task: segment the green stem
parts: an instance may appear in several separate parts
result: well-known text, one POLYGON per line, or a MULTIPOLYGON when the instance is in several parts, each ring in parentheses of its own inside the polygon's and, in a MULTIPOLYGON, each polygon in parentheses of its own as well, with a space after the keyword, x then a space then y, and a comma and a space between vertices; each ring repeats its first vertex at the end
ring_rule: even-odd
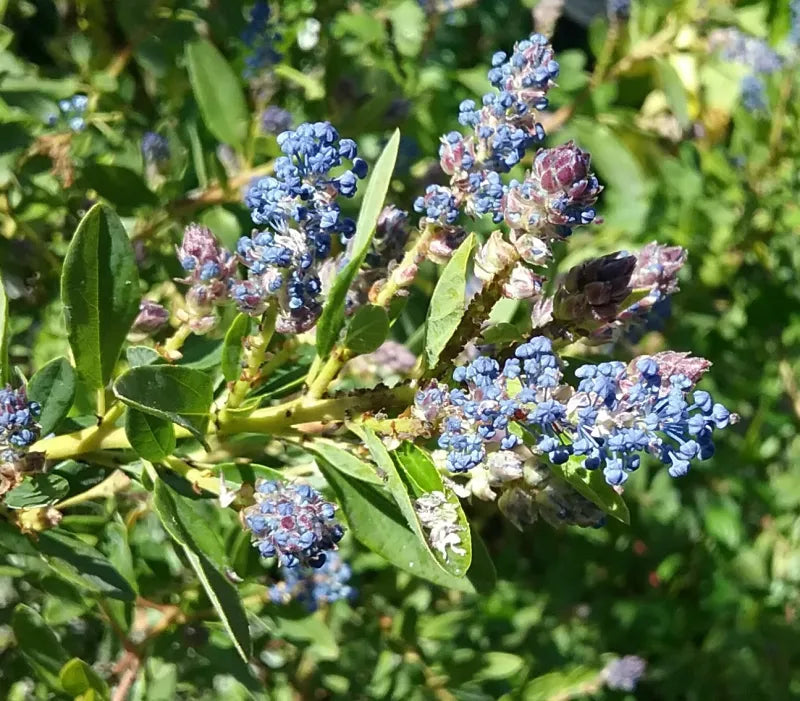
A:
POLYGON ((245 339, 244 366, 239 378, 234 384, 225 403, 226 407, 232 409, 240 407, 249 391, 260 376, 262 368, 266 361, 267 348, 273 336, 277 309, 274 305, 267 309, 261 319, 258 328, 257 333, 245 339))
POLYGON ((345 348, 337 345, 332 352, 328 359, 324 364, 309 388, 308 392, 308 396, 313 399, 318 399, 323 396, 345 363, 353 357, 352 352, 345 348))
POLYGON ((185 323, 178 327, 171 337, 167 340, 163 347, 163 354, 170 360, 178 359, 180 356, 180 350, 192 332, 188 324, 185 323))

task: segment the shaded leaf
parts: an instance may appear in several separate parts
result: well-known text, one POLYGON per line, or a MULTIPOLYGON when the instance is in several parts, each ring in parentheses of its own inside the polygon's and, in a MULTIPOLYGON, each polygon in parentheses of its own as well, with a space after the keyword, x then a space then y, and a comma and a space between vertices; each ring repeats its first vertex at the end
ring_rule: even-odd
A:
POLYGON ((28 384, 27 391, 28 398, 39 403, 42 409, 39 421, 42 435, 49 435, 67 415, 73 403, 76 390, 77 378, 74 370, 66 358, 61 357, 54 359, 38 370, 32 377, 28 384))
POLYGON ((345 346, 356 354, 362 354, 371 353, 381 346, 388 336, 390 324, 388 314, 384 308, 373 305, 366 305, 359 308, 353 316, 348 326, 345 339, 345 346))
POLYGON ((251 322, 251 316, 241 313, 236 316, 225 336, 222 348, 221 363, 221 368, 223 375, 228 382, 236 381, 240 376, 242 370, 241 363, 244 350, 243 340, 250 330, 251 322))
POLYGON ((133 250, 125 230, 116 214, 104 205, 98 204, 91 208, 79 225, 67 251, 61 278, 61 293, 68 336, 77 370, 92 389, 103 388, 111 377, 123 343, 132 323, 138 312, 140 296, 138 271, 133 250))
POLYGON ((377 473, 375 467, 357 458, 353 454, 330 443, 324 443, 320 441, 313 441, 306 444, 305 448, 316 456, 326 461, 331 467, 359 480, 378 485, 383 485, 383 481, 377 473))
POLYGON ((606 481, 601 470, 588 470, 580 465, 584 458, 573 456, 565 463, 561 465, 550 464, 550 469, 557 475, 574 487, 578 492, 591 501, 605 512, 624 523, 630 524, 630 514, 627 506, 621 495, 616 492, 606 481))
POLYGON ((61 669, 59 675, 60 684, 64 691, 74 697, 79 697, 84 701, 96 701, 109 698, 109 690, 108 686, 91 667, 82 660, 76 657, 69 660, 61 669))
POLYGON ((52 505, 67 495, 69 491, 69 484, 67 480, 54 473, 27 475, 20 484, 5 495, 4 504, 11 509, 29 508, 41 506, 52 505))
POLYGON ((50 686, 60 689, 59 674, 61 669, 70 657, 53 631, 33 608, 24 604, 19 604, 15 607, 12 617, 12 627, 18 647, 29 664, 40 678, 50 686))
POLYGON ((125 420, 125 429, 126 435, 132 447, 140 457, 150 461, 156 462, 165 458, 173 453, 177 443, 173 424, 169 420, 128 407, 125 420))

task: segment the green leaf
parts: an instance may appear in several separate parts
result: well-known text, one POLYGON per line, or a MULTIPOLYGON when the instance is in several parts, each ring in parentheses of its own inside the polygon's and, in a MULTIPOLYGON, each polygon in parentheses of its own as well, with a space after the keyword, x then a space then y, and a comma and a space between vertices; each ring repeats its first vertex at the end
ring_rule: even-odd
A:
POLYGON ((393 39, 399 53, 404 56, 415 57, 420 53, 424 41, 427 24, 425 13, 417 0, 405 0, 388 12, 392 26, 393 39))
POLYGON ((690 124, 690 120, 687 91, 677 71, 669 61, 662 59, 656 59, 656 64, 660 83, 670 108, 677 119, 681 127, 685 129, 690 124))
POLYGON ((400 130, 396 130, 382 152, 369 178, 359 214, 356 231, 352 244, 352 252, 350 260, 336 277, 329 293, 321 316, 317 324, 316 337, 317 354, 321 357, 328 355, 336 342, 344 323, 344 311, 346 295, 352 281, 360 268, 367 253, 373 236, 379 215, 383 207, 389 188, 398 152, 400 137, 400 130))
POLYGON ((385 309, 374 305, 366 305, 359 308, 353 316, 348 326, 345 339, 345 346, 357 355, 374 352, 386 339, 389 332, 389 318, 385 309))
POLYGON ((50 686, 60 690, 59 674, 62 667, 68 661, 69 656, 52 630, 34 609, 24 604, 18 604, 13 611, 12 620, 12 627, 18 648, 37 675, 50 686))
POLYGON ((200 440, 204 440, 204 433, 210 407, 213 400, 213 387, 211 378, 201 371, 179 366, 163 365, 152 365, 132 368, 119 377, 113 387, 114 393, 118 398, 130 407, 177 424, 187 429, 200 440))
POLYGON ((67 480, 54 473, 27 475, 19 485, 7 493, 4 500, 7 507, 14 509, 29 508, 54 504, 69 493, 69 484, 67 480))
POLYGON ((148 187, 140 174, 128 168, 116 165, 93 162, 89 161, 82 167, 78 185, 85 190, 94 190, 104 199, 114 206, 123 216, 133 214, 137 208, 144 206, 152 207, 158 204, 158 198, 148 187))
POLYGON ((457 249, 445 267, 432 294, 426 325, 425 354, 429 368, 435 366, 442 351, 460 323, 466 307, 467 268, 471 251, 475 243, 475 234, 470 234, 457 249))
POLYGON ((404 571, 444 587, 471 593, 477 589, 468 578, 453 576, 442 569, 419 536, 410 529, 403 514, 381 488, 361 481, 331 467, 326 460, 321 460, 319 466, 327 481, 336 493, 354 537, 371 550, 404 571))
POLYGON ((128 407, 125 423, 125 431, 129 442, 139 456, 152 462, 162 460, 174 452, 177 443, 173 425, 169 420, 128 407))
POLYGON ((394 453, 398 466, 408 482, 415 497, 434 491, 442 492, 450 504, 456 508, 461 541, 459 546, 465 550, 465 554, 461 555, 447 548, 445 558, 439 550, 433 550, 433 554, 444 568, 456 575, 465 572, 470 568, 472 560, 472 550, 470 526, 459 499, 453 491, 445 485, 440 474, 429 455, 423 449, 406 440, 394 453))
POLYGON ((351 453, 332 444, 316 440, 305 444, 305 448, 319 458, 323 460, 332 468, 340 471, 356 479, 372 484, 383 485, 383 481, 377 473, 375 467, 357 458, 351 453))
POLYGON ((243 340, 250 330, 251 322, 251 316, 241 313, 236 316, 225 336, 222 349, 221 368, 223 375, 228 382, 236 381, 240 377, 242 369, 241 365, 244 348, 243 340))
POLYGON ((29 399, 38 402, 42 408, 39 423, 41 427, 41 434, 45 436, 51 433, 67 415, 73 403, 76 391, 77 379, 73 368, 66 358, 61 357, 54 359, 45 365, 32 376, 27 388, 27 395, 29 399))
MULTIPOLYGON (((370 429, 362 425, 352 423, 347 425, 365 444, 376 463, 384 471, 386 486, 411 530, 419 539, 422 546, 443 571, 454 577, 464 578, 469 567, 471 556, 470 536, 467 523, 459 504, 462 545, 467 552, 463 557, 447 549, 447 558, 431 547, 426 533, 420 522, 407 488, 392 458, 377 435, 370 429)), ((453 503, 458 504, 457 498, 453 495, 445 492, 449 500, 452 496, 453 503)), ((433 476, 429 473, 426 479, 433 480, 433 476)), ((435 471, 435 467, 430 462, 430 469, 435 471)))
POLYGON ((239 654, 245 662, 249 661, 252 646, 247 618, 236 588, 231 583, 210 560, 210 556, 216 558, 219 553, 217 546, 211 547, 216 552, 210 553, 200 547, 208 544, 208 527, 198 538, 198 525, 202 522, 197 520, 196 514, 192 517, 185 504, 180 502, 181 498, 160 479, 155 482, 153 501, 153 506, 168 533, 182 548, 191 565, 197 574, 206 593, 239 654))
POLYGON ((102 389, 111 377, 123 343, 132 323, 138 312, 140 296, 138 272, 133 250, 122 223, 114 212, 103 204, 93 206, 80 223, 67 251, 61 278, 61 293, 68 336, 78 372, 92 389, 102 389))
POLYGON ((550 469, 557 475, 574 487, 577 491, 607 513, 625 524, 630 524, 630 514, 624 499, 606 482, 601 470, 588 470, 580 465, 584 458, 577 456, 572 456, 567 462, 561 465, 549 464, 550 469))
POLYGON ((126 349, 126 359, 131 367, 138 367, 144 365, 163 363, 165 359, 154 349, 147 346, 133 346, 126 349))
POLYGON ((523 657, 505 652, 493 651, 482 654, 480 666, 474 677, 474 681, 492 680, 508 680, 520 672, 524 667, 525 663, 523 657))
POLYGON ((241 150, 248 134, 249 113, 239 77, 216 47, 206 39, 198 39, 187 45, 186 53, 190 82, 204 122, 211 133, 220 141, 241 150))
POLYGON ((38 548, 45 561, 57 574, 86 591, 98 595, 124 601, 134 601, 135 593, 127 581, 100 552, 78 539, 60 530, 50 530, 39 535, 38 548))
POLYGON ((585 685, 596 682, 601 671, 600 669, 583 666, 575 666, 548 673, 532 680, 526 685, 522 694, 522 699, 535 700, 554 701, 558 699, 585 698, 586 694, 585 685))
POLYGON ((109 698, 109 689, 105 681, 84 661, 76 657, 69 660, 60 670, 59 677, 61 686, 66 693, 75 697, 80 697, 82 701, 98 701, 109 698))
POLYGON ((4 285, 2 274, 0 274, 0 386, 5 386, 11 377, 8 352, 9 340, 9 322, 8 301, 4 285))

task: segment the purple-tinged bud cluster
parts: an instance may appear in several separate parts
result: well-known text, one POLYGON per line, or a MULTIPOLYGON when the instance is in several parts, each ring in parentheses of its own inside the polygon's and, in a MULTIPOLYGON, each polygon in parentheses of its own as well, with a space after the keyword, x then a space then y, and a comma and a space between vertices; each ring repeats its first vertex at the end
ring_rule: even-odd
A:
POLYGON ((151 334, 156 332, 169 322, 170 314, 168 310, 161 305, 150 300, 145 299, 140 302, 139 312, 133 323, 132 328, 134 332, 145 334, 151 334))
POLYGON ((279 62, 283 56, 275 48, 276 43, 281 40, 281 35, 277 32, 271 22, 271 10, 269 4, 264 0, 257 0, 251 9, 248 21, 241 35, 242 40, 248 48, 249 52, 245 60, 246 65, 245 72, 245 78, 252 77, 262 69, 279 62))
POLYGON ((58 101, 59 115, 51 114, 47 121, 48 125, 55 126, 59 121, 59 119, 63 119, 70 130, 74 132, 79 132, 84 130, 86 126, 85 113, 88 107, 88 96, 81 94, 77 94, 72 97, 67 99, 62 99, 58 101))
POLYGON ((41 408, 39 404, 28 400, 24 387, 16 390, 7 385, 4 389, 0 389, 0 459, 4 462, 12 462, 22 455, 29 446, 36 442, 39 436, 40 428, 37 421, 41 413, 41 408))
POLYGON ((358 180, 366 177, 367 163, 358 157, 355 141, 341 138, 330 122, 303 123, 294 131, 285 131, 279 135, 278 142, 284 156, 275 161, 275 175, 260 179, 249 190, 246 199, 254 223, 265 228, 239 240, 238 253, 249 270, 247 280, 233 286, 231 292, 239 307, 247 313, 260 314, 272 297, 278 301, 279 313, 276 329, 284 333, 298 333, 312 328, 321 311, 319 266, 331 255, 333 238, 337 236, 344 242, 355 232, 355 221, 341 215, 338 196, 351 197, 355 194, 358 180), (346 160, 352 162, 351 168, 333 176, 330 171, 341 168, 346 160))
POLYGON ((574 227, 591 223, 596 217, 594 205, 602 189, 596 177, 590 170, 590 155, 583 151, 571 141, 555 148, 539 150, 534 160, 533 167, 523 182, 512 181, 508 189, 504 214, 506 223, 515 231, 529 232, 544 239, 565 237, 570 235, 574 227))
POLYGON ((185 230, 181 246, 177 248, 177 255, 181 266, 188 275, 183 281, 191 286, 186 295, 187 302, 195 333, 205 333, 212 327, 215 320, 213 306, 222 304, 228 300, 229 287, 237 269, 238 263, 236 258, 232 253, 221 246, 212 232, 206 227, 191 223, 185 230))
POLYGON ((404 345, 392 340, 387 340, 374 352, 353 358, 347 365, 347 373, 365 380, 385 381, 390 378, 398 376, 402 377, 408 375, 413 369, 417 362, 417 357, 404 345))
POLYGON ((540 336, 518 346, 502 368, 496 360, 482 356, 453 371, 453 382, 467 386, 448 390, 435 383, 418 393, 415 406, 417 417, 428 422, 440 421, 439 447, 445 451, 447 468, 454 472, 465 472, 489 462, 489 455, 518 449, 523 442, 511 424, 525 426, 536 454, 545 455, 553 464, 562 464, 575 455, 588 470, 602 468, 607 482, 615 487, 625 482, 629 473, 639 467, 641 453, 651 453, 667 465, 671 477, 686 475, 692 460, 705 460, 713 455, 712 430, 726 427, 738 418, 702 390, 688 394, 708 366, 707 361, 672 352, 637 358, 627 367, 621 361, 580 366, 575 373, 579 381, 577 390, 564 383, 559 363, 547 338, 540 336))
POLYGON ((298 601, 306 606, 308 610, 315 611, 339 600, 353 601, 357 595, 356 589, 349 584, 352 576, 351 568, 345 563, 337 552, 331 552, 319 568, 301 567, 280 567, 280 575, 283 580, 269 587, 269 598, 274 604, 287 605, 293 601, 298 601))
POLYGON ((292 128, 293 118, 289 111, 275 105, 270 105, 263 110, 260 121, 262 131, 267 134, 277 135, 292 128))
POLYGON ((623 657, 611 660, 602 671, 601 674, 605 684, 609 689, 630 692, 634 691, 638 683, 646 671, 647 663, 643 658, 635 655, 627 655, 623 657))
POLYGON ((365 260, 366 265, 373 268, 385 268, 394 262, 398 262, 402 259, 405 248, 409 238, 410 230, 408 219, 408 212, 404 211, 393 205, 387 205, 382 210, 378 219, 375 233, 365 260))
POLYGON ((335 519, 336 505, 325 500, 319 492, 306 484, 289 484, 278 481, 261 481, 256 485, 255 504, 243 510, 243 520, 246 528, 252 532, 254 544, 263 558, 276 557, 284 567, 293 568, 301 565, 316 568, 320 567, 326 562, 326 552, 335 550, 344 533, 344 529, 335 519))
POLYGON ((155 132, 148 131, 143 135, 141 145, 142 153, 146 163, 150 163, 158 165, 167 162, 170 158, 170 152, 169 145, 165 137, 155 132))

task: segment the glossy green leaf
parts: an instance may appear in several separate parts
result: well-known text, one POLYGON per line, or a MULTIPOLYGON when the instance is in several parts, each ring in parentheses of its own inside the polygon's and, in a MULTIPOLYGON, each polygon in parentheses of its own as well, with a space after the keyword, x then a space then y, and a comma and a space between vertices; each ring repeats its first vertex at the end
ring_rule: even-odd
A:
POLYGON ((464 314, 467 303, 466 296, 467 270, 471 251, 475 243, 475 234, 470 234, 457 249, 445 267, 437 283, 432 295, 426 324, 425 355, 429 367, 435 367, 441 352, 456 330, 464 314))
POLYGON ((92 389, 103 388, 111 377, 123 343, 132 323, 138 312, 140 296, 138 271, 133 250, 124 227, 115 213, 109 207, 99 204, 91 208, 79 225, 67 251, 61 278, 61 293, 69 341, 78 372, 92 389))
POLYGON ((153 462, 161 460, 173 453, 177 444, 173 423, 169 420, 128 407, 125 419, 125 429, 126 435, 132 447, 140 457, 153 462))
POLYGON ((427 452, 413 443, 406 441, 394 452, 398 467, 409 485, 415 499, 426 493, 437 491, 443 493, 450 504, 455 507, 458 520, 459 534, 461 541, 459 547, 464 549, 465 554, 458 554, 448 547, 445 552, 446 556, 436 549, 431 550, 441 565, 454 574, 465 572, 470 568, 472 560, 472 549, 470 525, 459 499, 453 491, 445 485, 439 472, 427 452))
POLYGON ((386 340, 390 327, 388 314, 384 308, 373 305, 365 305, 357 310, 348 324, 345 340, 345 346, 355 354, 364 354, 373 352, 386 340))
POLYGON ((327 356, 336 342, 344 323, 344 312, 346 295, 352 281, 360 268, 367 253, 382 209, 388 192, 399 148, 400 130, 396 130, 383 150, 369 177, 358 218, 356 232, 352 243, 350 260, 335 278, 317 325, 316 336, 317 353, 321 357, 327 356))
POLYGON ((39 534, 38 549, 49 566, 58 574, 86 592, 123 601, 134 601, 135 593, 127 581, 103 554, 85 543, 61 530, 55 529, 39 534))
POLYGON ((54 473, 27 475, 21 483, 5 495, 4 502, 6 506, 12 509, 28 508, 42 506, 51 505, 57 502, 67 495, 69 491, 69 484, 67 480, 54 473))
POLYGON ((243 145, 248 135, 249 113, 239 77, 218 49, 206 39, 198 39, 187 45, 186 54, 190 82, 204 122, 211 133, 222 142, 230 145, 239 150, 243 145))
POLYGON ((249 334, 251 323, 251 316, 241 313, 236 316, 226 334, 222 347, 221 368, 223 375, 229 383, 239 379, 242 369, 241 364, 244 350, 243 339, 249 334))
POLYGON ((549 464, 551 470, 571 485, 581 494, 607 513, 625 524, 630 524, 630 514, 627 506, 621 495, 616 492, 606 481, 601 470, 588 470, 580 465, 584 458, 573 456, 565 463, 561 465, 549 464))
POLYGON ((39 420, 43 437, 49 435, 67 415, 74 401, 77 383, 76 373, 66 358, 60 357, 52 360, 35 373, 28 383, 27 394, 29 399, 37 402, 41 405, 42 411, 39 420))
POLYGON ((131 367, 138 367, 144 365, 163 363, 165 359, 154 349, 147 346, 131 346, 126 349, 126 359, 131 367))
POLYGON ((66 693, 84 701, 99 701, 109 698, 109 688, 105 681, 85 662, 78 658, 72 658, 60 669, 59 678, 61 686, 66 693))
POLYGON ((39 613, 31 607, 24 604, 18 604, 14 609, 11 623, 17 645, 28 663, 40 678, 51 687, 60 689, 59 672, 70 657, 53 631, 45 622, 39 613))
POLYGON ((114 384, 114 393, 122 401, 130 407, 180 425, 202 440, 213 396, 213 387, 211 378, 201 371, 179 366, 163 365, 133 367, 119 377, 114 384))
POLYGON ((443 570, 419 536, 409 528, 405 518, 388 494, 378 486, 365 483, 333 468, 324 460, 319 463, 321 471, 336 493, 354 537, 371 550, 404 571, 444 587, 473 593, 477 589, 468 578, 454 576, 443 570))
POLYGON ((181 503, 181 498, 161 480, 157 480, 154 487, 153 506, 168 533, 182 548, 188 560, 198 576, 207 595, 239 654, 245 662, 249 661, 252 646, 247 618, 236 588, 212 562, 211 558, 218 559, 221 546, 212 546, 213 552, 207 552, 210 541, 208 538, 209 528, 202 532, 198 531, 199 522, 185 504, 181 503))
POLYGON ((8 301, 2 275, 0 272, 0 386, 5 386, 10 377, 10 371, 8 350, 9 342, 9 324, 8 301))
POLYGON ((315 440, 307 443, 304 447, 310 452, 327 463, 331 467, 359 480, 378 485, 383 485, 383 481, 374 466, 359 459, 350 452, 338 447, 332 443, 315 440))
MULTIPOLYGON (((385 485, 413 533, 420 539, 420 543, 434 561, 448 574, 455 577, 464 577, 469 567, 471 556, 470 536, 465 517, 461 519, 462 530, 460 534, 466 554, 461 556, 448 549, 445 555, 432 548, 425 530, 422 526, 415 510, 412 498, 393 460, 380 439, 371 429, 359 424, 348 424, 349 428, 363 441, 378 466, 385 474, 385 485)), ((454 499, 454 503, 459 504, 454 495, 450 495, 454 499)), ((430 468, 435 471, 431 462, 430 468)), ((429 474, 428 479, 434 479, 429 474)))

